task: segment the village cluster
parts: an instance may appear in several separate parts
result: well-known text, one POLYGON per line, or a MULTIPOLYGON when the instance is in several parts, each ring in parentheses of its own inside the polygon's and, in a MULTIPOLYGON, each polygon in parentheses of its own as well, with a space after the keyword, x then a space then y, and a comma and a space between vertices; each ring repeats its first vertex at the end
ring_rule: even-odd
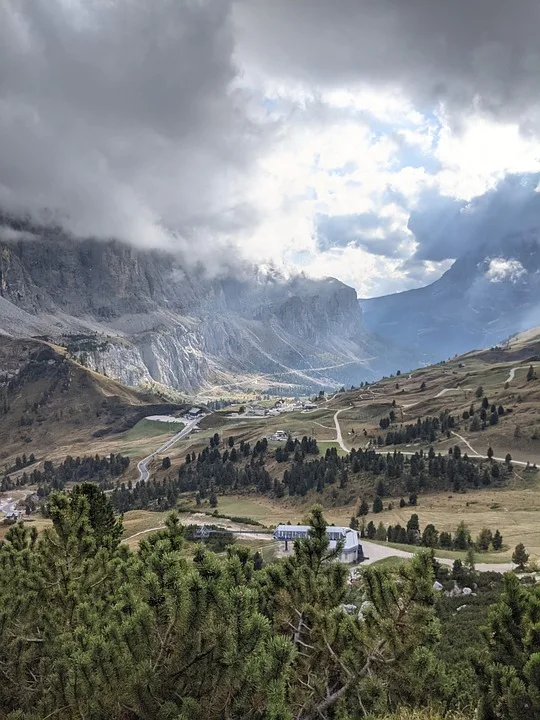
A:
POLYGON ((243 413, 231 413, 230 417, 238 417, 240 414, 245 417, 254 417, 277 416, 285 413, 300 412, 310 412, 317 409, 317 404, 311 401, 304 401, 300 400, 286 401, 281 399, 275 402, 274 407, 266 407, 259 404, 247 405, 243 413))

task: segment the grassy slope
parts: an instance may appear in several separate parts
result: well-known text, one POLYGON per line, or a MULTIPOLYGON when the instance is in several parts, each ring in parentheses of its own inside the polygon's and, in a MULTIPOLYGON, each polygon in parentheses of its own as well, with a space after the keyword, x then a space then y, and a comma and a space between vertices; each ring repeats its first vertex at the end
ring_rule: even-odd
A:
POLYGON ((162 406, 164 402, 158 397, 129 388, 111 379, 89 370, 66 357, 64 351, 37 341, 26 341, 3 338, 0 347, 0 375, 19 370, 13 385, 7 392, 8 412, 0 416, 0 445, 2 452, 0 459, 7 463, 17 453, 33 453, 39 458, 43 457, 55 459, 64 458, 67 454, 104 453, 114 449, 117 432, 136 423, 138 419, 162 406), (111 433, 97 438, 93 433, 104 431, 111 433), (21 426, 21 419, 28 423, 21 426))

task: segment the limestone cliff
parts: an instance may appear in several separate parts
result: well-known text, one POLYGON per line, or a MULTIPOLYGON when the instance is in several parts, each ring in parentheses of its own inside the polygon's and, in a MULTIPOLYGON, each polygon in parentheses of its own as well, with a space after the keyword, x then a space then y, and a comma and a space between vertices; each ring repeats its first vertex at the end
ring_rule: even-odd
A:
POLYGON ((154 381, 190 393, 212 385, 264 387, 281 385, 294 391, 358 383, 407 364, 390 352, 388 344, 365 332, 355 291, 334 279, 316 281, 300 276, 289 279, 241 268, 241 277, 207 278, 202 271, 187 272, 177 257, 166 253, 141 251, 118 242, 76 241, 60 232, 31 228, 22 239, 3 239, 0 228, 0 332, 14 336, 47 336, 70 346, 90 367, 133 386, 154 381))

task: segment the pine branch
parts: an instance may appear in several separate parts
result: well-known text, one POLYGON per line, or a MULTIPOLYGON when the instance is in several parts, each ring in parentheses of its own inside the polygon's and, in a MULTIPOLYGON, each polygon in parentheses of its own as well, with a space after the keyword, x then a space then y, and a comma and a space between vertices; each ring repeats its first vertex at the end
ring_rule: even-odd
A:
POLYGON ((212 645, 209 650, 206 651, 197 656, 191 661, 183 668, 170 676, 171 679, 176 680, 191 667, 198 662, 199 662, 212 653, 216 647, 216 645, 212 645))

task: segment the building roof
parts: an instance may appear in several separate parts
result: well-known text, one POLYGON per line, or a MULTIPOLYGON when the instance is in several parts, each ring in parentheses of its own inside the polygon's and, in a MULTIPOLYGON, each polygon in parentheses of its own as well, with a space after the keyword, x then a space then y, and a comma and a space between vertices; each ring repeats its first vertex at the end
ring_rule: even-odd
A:
MULTIPOLYGON (((360 537, 358 532, 348 527, 340 526, 327 526, 327 533, 333 532, 338 532, 344 541, 344 546, 343 550, 346 552, 355 548, 360 544, 360 537)), ((276 527, 275 532, 283 531, 298 532, 304 532, 307 534, 311 526, 303 525, 293 525, 281 524, 276 527)), ((333 549, 336 544, 336 540, 330 540, 330 548, 333 549)))

